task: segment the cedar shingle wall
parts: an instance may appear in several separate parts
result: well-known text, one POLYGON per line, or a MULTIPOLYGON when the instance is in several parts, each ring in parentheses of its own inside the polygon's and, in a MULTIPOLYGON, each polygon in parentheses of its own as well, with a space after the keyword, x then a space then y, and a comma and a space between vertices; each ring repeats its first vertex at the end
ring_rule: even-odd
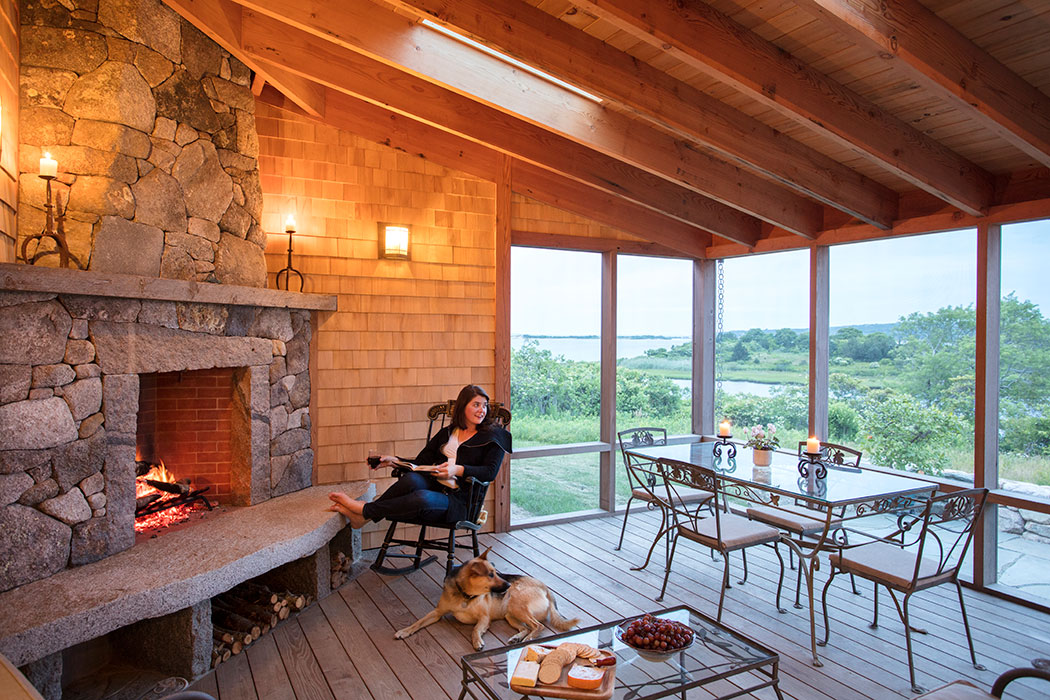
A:
MULTIPOLYGON (((338 295, 338 311, 321 315, 314 341, 317 358, 314 388, 317 400, 311 416, 316 429, 317 481, 321 484, 368 477, 365 457, 369 447, 412 457, 422 445, 426 434, 426 407, 454 396, 463 385, 476 382, 491 391, 494 379, 494 184, 492 184, 258 102, 256 117, 260 148, 259 160, 264 197, 263 226, 268 232, 282 232, 284 218, 294 207, 297 221, 292 265, 306 276, 306 292, 338 295), (377 221, 411 224, 411 262, 378 260, 377 221)), ((287 263, 287 235, 270 233, 266 253, 270 278, 287 263)))
POLYGON ((19 38, 16 30, 20 26, 19 3, 13 0, 0 0, 0 263, 14 263, 16 254, 15 245, 16 228, 19 132, 18 126, 19 104, 19 38))

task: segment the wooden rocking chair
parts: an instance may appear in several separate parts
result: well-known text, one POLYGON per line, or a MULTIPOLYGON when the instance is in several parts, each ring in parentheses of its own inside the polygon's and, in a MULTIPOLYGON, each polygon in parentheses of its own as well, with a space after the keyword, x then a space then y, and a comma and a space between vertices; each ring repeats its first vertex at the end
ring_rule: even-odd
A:
MULTIPOLYGON (((471 549, 475 557, 481 555, 477 535, 487 518, 482 509, 490 482, 484 482, 471 477, 459 478, 460 488, 469 489, 467 518, 456 522, 446 522, 417 519, 391 520, 376 560, 371 566, 373 570, 389 575, 404 575, 425 566, 437 558, 433 554, 423 558, 424 550, 445 552, 446 556, 446 575, 451 572, 455 561, 456 548, 471 549), (413 539, 395 538, 396 527, 406 524, 419 526, 418 538, 413 539), (383 563, 388 558, 407 559, 411 562, 401 567, 392 567, 383 563), (390 551, 391 546, 412 548, 413 552, 390 551), (428 538, 428 528, 438 531, 444 531, 440 535, 428 538), (469 542, 459 540, 469 537, 469 542)), ((427 413, 429 421, 427 441, 448 423, 455 411, 455 399, 431 406, 427 413)), ((506 429, 511 421, 511 412, 498 402, 489 402, 489 410, 498 426, 506 429)), ((404 468, 395 468, 391 474, 397 478, 404 472, 404 468)))

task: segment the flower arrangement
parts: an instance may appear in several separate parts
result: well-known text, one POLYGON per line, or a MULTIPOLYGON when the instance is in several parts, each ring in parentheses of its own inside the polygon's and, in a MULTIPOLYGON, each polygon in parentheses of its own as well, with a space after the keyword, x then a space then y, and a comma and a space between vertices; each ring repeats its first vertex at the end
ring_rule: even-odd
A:
POLYGON ((772 423, 768 423, 764 427, 760 425, 754 426, 747 431, 748 439, 744 446, 752 448, 756 450, 772 450, 779 446, 780 442, 776 434, 776 428, 772 423))

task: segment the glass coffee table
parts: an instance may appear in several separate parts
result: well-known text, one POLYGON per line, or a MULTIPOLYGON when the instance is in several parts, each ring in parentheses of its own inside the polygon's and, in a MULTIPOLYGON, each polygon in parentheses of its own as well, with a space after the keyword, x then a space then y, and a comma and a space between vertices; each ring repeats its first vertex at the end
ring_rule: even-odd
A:
MULTIPOLYGON (((519 658, 529 644, 553 646, 566 641, 581 642, 616 654, 615 681, 611 697, 620 700, 667 697, 677 695, 685 699, 687 690, 701 686, 718 698, 733 698, 771 687, 777 698, 783 698, 778 685, 779 655, 688 606, 678 606, 653 612, 656 617, 672 619, 689 625, 694 630, 694 641, 691 647, 665 655, 642 654, 622 642, 616 635, 619 624, 640 617, 644 613, 533 641, 470 654, 461 657, 462 689, 459 700, 469 696, 478 700, 510 700, 527 695, 511 689, 510 680, 519 658)), ((543 686, 539 686, 528 697, 543 696, 543 686)))

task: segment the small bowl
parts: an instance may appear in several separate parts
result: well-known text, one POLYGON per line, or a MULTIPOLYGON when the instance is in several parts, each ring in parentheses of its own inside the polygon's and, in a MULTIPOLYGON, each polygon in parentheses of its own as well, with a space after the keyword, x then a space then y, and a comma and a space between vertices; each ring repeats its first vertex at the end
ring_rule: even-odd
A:
POLYGON ((662 651, 645 648, 639 648, 625 638, 624 634, 626 626, 630 624, 633 620, 628 620, 616 627, 614 635, 621 642, 636 652, 640 657, 651 661, 662 662, 667 660, 676 654, 690 648, 695 641, 699 633, 694 629, 693 639, 689 643, 682 647, 671 650, 662 651))

